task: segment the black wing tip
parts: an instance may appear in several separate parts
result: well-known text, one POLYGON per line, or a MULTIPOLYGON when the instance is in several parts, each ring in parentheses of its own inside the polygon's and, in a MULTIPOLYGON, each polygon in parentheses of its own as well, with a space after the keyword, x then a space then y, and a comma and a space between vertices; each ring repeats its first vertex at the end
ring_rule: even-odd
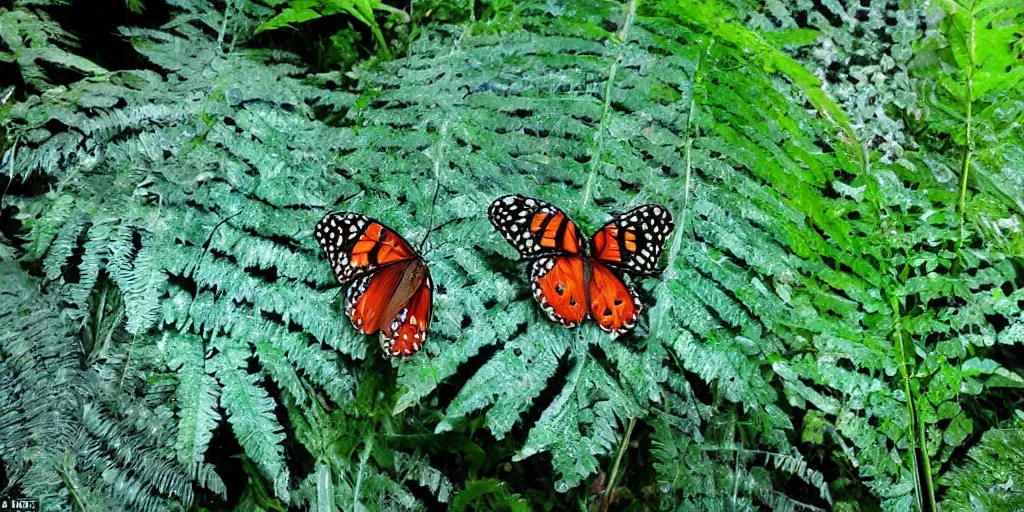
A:
POLYGON ((488 208, 488 219, 492 225, 494 227, 500 231, 503 231, 503 225, 498 217, 503 207, 512 205, 518 202, 526 201, 528 198, 521 194, 504 194, 494 199, 490 204, 488 208), (513 202, 505 202, 509 198, 513 198, 513 202))
POLYGON ((654 209, 662 211, 666 215, 662 218, 665 218, 667 222, 673 222, 673 216, 671 210, 665 205, 658 203, 646 203, 627 210, 627 211, 617 215, 618 216, 623 216, 631 214, 644 209, 654 209))
POLYGON ((648 209, 656 210, 664 215, 658 215, 662 220, 663 225, 666 229, 663 238, 668 239, 676 227, 676 224, 671 210, 664 205, 657 203, 648 203, 646 204, 640 205, 624 213, 616 216, 618 218, 626 217, 641 210, 648 209))
POLYGON ((317 223, 314 229, 314 236, 320 244, 326 251, 327 247, 324 245, 326 241, 324 237, 328 228, 329 221, 333 218, 351 214, 353 212, 337 211, 332 211, 325 214, 317 223))
POLYGON ((488 209, 489 213, 493 212, 498 209, 504 204, 507 198, 512 198, 516 200, 525 200, 528 198, 526 196, 516 193, 518 194, 505 194, 498 197, 493 200, 490 204, 488 209))
POLYGON ((319 229, 320 227, 325 225, 330 217, 334 215, 339 212, 327 212, 317 223, 317 228, 319 229))
POLYGON ((369 218, 364 215, 355 212, 345 211, 329 211, 319 220, 317 224, 317 228, 324 226, 328 223, 331 218, 344 218, 348 216, 359 216, 369 218))

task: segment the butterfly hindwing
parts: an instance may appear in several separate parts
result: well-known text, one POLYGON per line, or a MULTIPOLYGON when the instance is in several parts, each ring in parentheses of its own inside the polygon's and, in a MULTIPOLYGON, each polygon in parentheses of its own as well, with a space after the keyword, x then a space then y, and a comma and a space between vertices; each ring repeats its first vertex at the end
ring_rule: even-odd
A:
POLYGON ((574 328, 587 317, 587 305, 583 258, 576 256, 546 256, 532 261, 529 267, 531 285, 535 298, 549 317, 567 327, 574 328))
POLYGON ((671 214, 666 208, 655 204, 646 204, 638 207, 617 216, 601 228, 594 236, 591 242, 593 258, 615 269, 641 275, 653 275, 659 272, 657 264, 661 257, 665 243, 675 227, 671 214))
POLYGON ((546 202, 516 194, 503 196, 493 201, 489 209, 489 220, 502 235, 525 258, 557 253, 580 254, 582 244, 579 229, 575 223, 559 209, 546 202))
POLYGON ((590 303, 588 312, 601 329, 614 335, 618 335, 626 332, 633 328, 639 316, 642 307, 637 295, 622 279, 606 266, 600 262, 592 261, 592 275, 588 287, 590 303))
POLYGON ((315 227, 315 238, 327 254, 335 275, 339 282, 343 283, 391 264, 417 258, 415 251, 405 240, 394 231, 375 220, 364 215, 348 212, 337 212, 326 215, 315 227))
POLYGON ((432 315, 432 283, 428 272, 426 272, 403 307, 393 316, 389 325, 382 326, 380 336, 381 347, 388 356, 408 356, 418 351, 423 346, 432 315))

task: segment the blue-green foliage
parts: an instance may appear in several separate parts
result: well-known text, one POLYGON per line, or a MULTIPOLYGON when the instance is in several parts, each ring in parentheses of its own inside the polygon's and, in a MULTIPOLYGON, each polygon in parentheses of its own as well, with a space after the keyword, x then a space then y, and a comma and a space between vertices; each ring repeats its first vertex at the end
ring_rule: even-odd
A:
MULTIPOLYGON (((23 289, 47 288, 42 339, 5 335, 0 385, 11 401, 41 397, 64 408, 60 419, 29 411, 1 422, 15 435, 45 428, 84 430, 0 447, 24 460, 23 489, 54 497, 54 507, 163 509, 169 501, 190 507, 199 491, 223 496, 229 470, 214 456, 216 435, 235 439, 250 481, 237 507, 267 509, 420 510, 424 494, 457 510, 474 504, 521 510, 525 499, 489 478, 471 473, 463 487, 435 465, 436 439, 479 438, 478 429, 511 448, 510 463, 551 469, 545 480, 559 493, 578 493, 595 475, 611 471, 627 425, 639 421, 650 441, 624 465, 652 492, 638 499, 651 508, 909 510, 945 489, 932 483, 948 472, 955 451, 998 419, 982 407, 987 399, 1020 404, 1020 368, 1008 367, 1002 352, 1024 343, 1020 194, 971 185, 969 202, 960 199, 959 183, 934 169, 955 167, 959 146, 950 151, 897 149, 889 137, 883 152, 820 90, 812 74, 712 2, 494 5, 491 17, 479 22, 428 29, 410 44, 407 57, 354 70, 309 76, 294 56, 248 46, 246 36, 268 13, 256 7, 217 9, 195 1, 162 29, 125 28, 123 34, 153 64, 150 70, 121 70, 28 97, 10 108, 3 173, 48 184, 44 193, 10 198, 23 225, 17 249, 6 250, 40 275, 32 278, 7 263, 23 289), (546 320, 532 298, 516 253, 492 231, 485 215, 490 200, 517 191, 558 204, 590 234, 610 213, 651 201, 666 204, 678 224, 659 278, 635 282, 649 307, 633 334, 612 341, 592 325, 568 331, 546 320), (326 211, 352 209, 387 222, 418 246, 432 220, 442 226, 423 246, 434 279, 434 316, 423 352, 406 361, 383 362, 374 340, 355 331, 343 316, 339 292, 311 229, 326 211), (72 370, 25 373, 17 364, 35 364, 56 345, 72 370), (91 387, 86 399, 67 399, 68 389, 36 390, 49 375, 91 387), (60 471, 47 473, 46 457, 61 461, 60 471)), ((984 153, 986 165, 999 165, 993 184, 1019 180, 1020 145, 984 153)), ((1018 118, 1020 82, 1002 83, 994 103, 1018 118)), ((946 481, 980 479, 974 467, 957 468, 946 481)), ((0 301, 0 314, 14 315, 13 295, 0 301)))

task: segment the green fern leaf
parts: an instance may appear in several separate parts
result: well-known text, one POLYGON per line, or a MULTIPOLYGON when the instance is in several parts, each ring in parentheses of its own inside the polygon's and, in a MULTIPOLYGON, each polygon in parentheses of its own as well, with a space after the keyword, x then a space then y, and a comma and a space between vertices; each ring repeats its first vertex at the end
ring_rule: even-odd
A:
POLYGON ((222 384, 221 405, 225 408, 228 421, 243 448, 273 485, 274 493, 280 498, 287 499, 289 473, 284 457, 282 443, 285 438, 281 427, 273 413, 274 402, 257 382, 257 376, 246 372, 245 359, 250 351, 230 346, 217 347, 221 352, 210 359, 217 379, 222 384))
POLYGON ((161 342, 172 356, 167 366, 178 372, 179 382, 175 395, 177 407, 176 413, 179 419, 177 437, 175 446, 178 460, 182 465, 194 472, 194 477, 206 472, 208 477, 200 479, 204 486, 224 492, 224 485, 216 473, 205 462, 205 455, 220 417, 217 407, 220 390, 213 376, 206 372, 206 357, 202 350, 202 345, 195 336, 181 335, 165 335, 161 342))

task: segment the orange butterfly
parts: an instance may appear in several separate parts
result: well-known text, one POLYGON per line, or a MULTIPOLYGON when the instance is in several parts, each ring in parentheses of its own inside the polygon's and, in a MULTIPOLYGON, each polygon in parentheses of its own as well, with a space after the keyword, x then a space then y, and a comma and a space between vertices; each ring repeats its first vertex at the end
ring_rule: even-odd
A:
POLYGON ((660 271, 656 265, 661 256, 664 243, 675 227, 671 214, 666 208, 655 204, 642 205, 615 217, 601 228, 588 243, 584 244, 577 225, 560 210, 547 202, 517 194, 499 197, 489 207, 489 219, 498 231, 528 260, 531 285, 535 297, 549 317, 567 327, 575 328, 589 316, 594 319, 602 330, 617 336, 633 328, 642 308, 638 295, 621 279, 620 272, 641 276, 657 275, 660 271))
POLYGON ((378 221, 357 213, 338 212, 326 215, 315 227, 316 239, 327 255, 335 275, 341 284, 354 280, 347 293, 347 313, 354 327, 366 334, 380 333, 380 345, 387 357, 410 356, 422 347, 432 315, 432 284, 429 271, 421 256, 398 234, 378 221))

